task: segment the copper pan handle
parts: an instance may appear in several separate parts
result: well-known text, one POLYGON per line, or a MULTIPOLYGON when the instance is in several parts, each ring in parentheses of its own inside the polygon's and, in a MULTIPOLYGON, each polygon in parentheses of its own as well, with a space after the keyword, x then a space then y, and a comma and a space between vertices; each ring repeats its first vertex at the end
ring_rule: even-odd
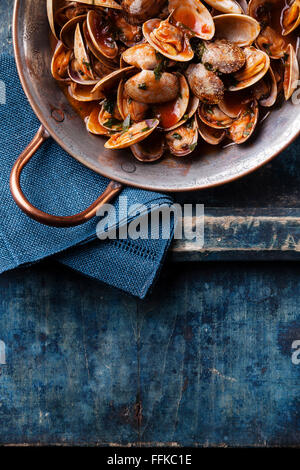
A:
POLYGON ((21 173, 32 157, 39 148, 49 137, 47 130, 42 125, 31 142, 19 157, 15 163, 10 176, 10 189, 14 200, 20 209, 30 217, 38 222, 48 226, 59 227, 71 227, 80 225, 88 221, 96 215, 97 211, 101 206, 110 201, 123 189, 123 186, 119 183, 111 181, 101 196, 90 206, 82 212, 71 216, 57 216, 46 213, 33 206, 27 199, 21 189, 20 182, 21 173))

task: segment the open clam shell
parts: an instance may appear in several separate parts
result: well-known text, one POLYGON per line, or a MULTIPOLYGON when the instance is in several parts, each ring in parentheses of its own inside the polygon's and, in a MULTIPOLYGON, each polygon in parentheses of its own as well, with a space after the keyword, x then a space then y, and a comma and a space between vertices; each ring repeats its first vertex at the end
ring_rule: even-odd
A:
POLYGON ((103 100, 105 101, 101 103, 101 106, 98 118, 99 122, 103 127, 112 132, 120 132, 123 128, 123 124, 122 117, 119 112, 116 102, 107 100, 103 100))
POLYGON ((115 71, 99 80, 96 85, 93 91, 93 92, 100 91, 104 93, 104 94, 111 91, 113 89, 118 87, 119 83, 123 78, 128 76, 136 71, 135 67, 131 66, 115 71))
POLYGON ((216 145, 220 144, 225 137, 226 135, 226 130, 220 129, 216 129, 206 125, 201 119, 197 116, 198 131, 203 140, 211 145, 216 145))
POLYGON ((149 104, 162 104, 177 99, 180 92, 180 82, 179 77, 175 74, 163 72, 158 80, 154 71, 144 70, 129 79, 125 84, 125 91, 128 96, 138 102, 149 104))
POLYGON ((171 154, 175 156, 181 157, 186 156, 190 154, 194 151, 197 146, 198 140, 198 130, 197 123, 195 115, 191 120, 188 121, 184 124, 176 129, 171 131, 166 134, 166 142, 171 154))
MULTIPOLYGON (((121 10, 122 8, 123 7, 113 0, 76 0, 77 3, 81 3, 87 5, 106 8, 111 8, 121 10)), ((72 0, 65 0, 69 2, 74 1, 72 0)))
POLYGON ((293 32, 300 24, 300 2, 299 0, 295 0, 289 5, 287 5, 287 8, 285 8, 282 14, 282 34, 285 36, 293 32))
POLYGON ((46 3, 47 10, 47 14, 49 23, 52 33, 57 40, 59 40, 59 29, 57 23, 56 25, 55 17, 56 11, 63 5, 64 1, 62 0, 47 0, 47 5, 46 3))
POLYGON ((254 87, 253 92, 254 97, 255 97, 261 106, 266 107, 272 107, 275 103, 277 99, 278 95, 278 90, 277 81, 274 73, 271 67, 268 72, 263 79, 258 82, 254 87))
POLYGON ((244 90, 232 92, 226 91, 223 99, 218 105, 221 111, 229 117, 233 119, 238 118, 244 109, 246 104, 252 101, 252 94, 249 90, 244 90))
POLYGON ((145 119, 149 108, 148 104, 138 102, 129 97, 125 92, 124 87, 125 82, 122 79, 119 84, 117 96, 117 101, 119 112, 123 119, 127 119, 128 114, 133 122, 139 122, 145 119))
POLYGON ((183 3, 182 0, 171 0, 169 3, 169 10, 171 13, 171 21, 175 24, 180 25, 181 28, 186 29, 187 34, 206 40, 209 40, 213 38, 215 31, 214 21, 208 9, 202 4, 200 0, 185 0, 183 3))
POLYGON ((143 70, 153 70, 161 64, 162 59, 157 52, 151 45, 146 43, 142 43, 129 48, 122 54, 122 58, 125 63, 136 67, 143 70))
POLYGON ((270 58, 275 59, 279 59, 283 57, 288 44, 286 40, 272 28, 270 26, 266 26, 263 30, 259 35, 256 41, 256 44, 260 49, 268 54, 270 58))
POLYGON ((193 59, 194 53, 192 49, 188 38, 185 32, 181 29, 171 24, 169 20, 170 19, 162 21, 159 19, 151 19, 143 24, 143 35, 151 46, 167 58, 181 62, 189 61, 193 59))
POLYGON ((225 13, 239 14, 243 12, 243 11, 239 3, 233 0, 205 0, 207 4, 214 8, 216 10, 225 13))
POLYGON ((213 72, 209 70, 201 62, 196 64, 191 64, 186 71, 186 75, 191 89, 194 95, 202 101, 208 103, 213 103, 211 104, 219 103, 223 99, 224 91, 224 84, 218 75, 213 72))
POLYGON ((96 135, 100 135, 107 136, 109 135, 109 131, 100 124, 98 119, 100 110, 100 106, 97 104, 93 110, 90 114, 85 120, 86 127, 88 131, 89 132, 96 135))
POLYGON ((74 49, 75 32, 78 24, 82 25, 85 21, 86 19, 86 15, 82 15, 75 17, 70 20, 65 24, 61 30, 60 35, 60 39, 61 41, 65 46, 66 47, 70 49, 74 49))
POLYGON ((51 71, 52 75, 56 80, 61 81, 70 81, 70 78, 68 74, 69 66, 72 54, 72 51, 68 49, 60 42, 58 42, 57 46, 54 52, 51 63, 51 71))
POLYGON ((115 59, 118 54, 118 46, 115 40, 114 41, 113 33, 103 15, 95 10, 90 10, 87 16, 87 28, 89 35, 91 41, 93 45, 95 50, 97 51, 103 56, 111 60, 115 59))
POLYGON ((141 142, 134 145, 130 147, 132 152, 136 159, 142 162, 147 163, 153 162, 159 160, 163 156, 165 149, 165 139, 163 133, 162 133, 156 129, 150 136, 141 142))
POLYGON ((179 78, 180 90, 179 94, 175 100, 171 101, 161 104, 155 105, 154 110, 155 110, 155 114, 160 121, 160 125, 163 129, 167 130, 172 129, 178 124, 186 113, 189 104, 190 92, 188 84, 186 79, 182 74, 177 74, 178 78, 179 78))
POLYGON ((122 7, 125 13, 126 18, 131 24, 136 25, 141 24, 151 18, 157 17, 162 10, 167 0, 122 0, 122 7))
POLYGON ((241 47, 250 46, 255 41, 258 36, 260 32, 260 26, 258 22, 253 18, 247 15, 241 14, 226 14, 222 15, 214 16, 215 32, 215 39, 225 39, 234 44, 241 47))
POLYGON ((170 131, 175 129, 179 127, 185 123, 194 116, 197 111, 200 102, 198 98, 196 97, 191 93, 190 92, 190 96, 188 106, 184 115, 180 121, 178 122, 173 126, 167 129, 163 129, 166 131, 170 131))
POLYGON ((159 124, 159 120, 155 119, 149 119, 139 123, 135 123, 127 130, 116 134, 111 137, 105 144, 105 148, 112 149, 122 149, 127 148, 144 140, 152 134, 159 124))
POLYGON ((129 23, 124 15, 123 11, 110 10, 109 15, 109 20, 114 26, 115 31, 116 35, 116 39, 122 42, 126 47, 131 47, 141 42, 143 38, 142 29, 142 25, 133 25, 129 23))
POLYGON ((102 55, 99 49, 95 48, 95 47, 90 37, 87 26, 87 22, 85 21, 82 26, 83 33, 86 45, 88 49, 91 53, 93 57, 97 59, 102 65, 102 71, 101 76, 110 74, 111 73, 119 69, 119 64, 117 60, 116 59, 112 60, 102 55))
POLYGON ((74 40, 74 57, 77 64, 79 68, 78 70, 83 80, 95 80, 95 77, 93 73, 91 61, 85 45, 80 25, 81 24, 77 23, 74 40))
POLYGON ((289 100, 299 85, 299 66, 296 54, 293 46, 290 43, 286 51, 285 69, 284 74, 284 81, 283 86, 285 98, 287 100, 289 100))
POLYGON ((218 105, 213 105, 202 103, 198 109, 198 115, 201 121, 208 126, 217 129, 225 129, 230 127, 234 123, 234 119, 230 117, 221 110, 218 105))
POLYGON ((94 85, 85 85, 79 84, 75 82, 72 82, 69 87, 68 90, 69 95, 74 99, 81 102, 89 102, 99 100, 104 98, 104 96, 102 92, 101 91, 97 91, 93 93, 94 85))
POLYGON ((237 144, 242 144, 246 142, 250 138, 254 131, 258 122, 259 108, 257 101, 253 100, 250 104, 246 105, 244 110, 238 119, 236 119, 229 129, 229 138, 237 144))
POLYGON ((229 88, 230 91, 237 91, 252 86, 264 77, 268 71, 270 67, 270 59, 268 55, 262 51, 251 46, 244 49, 246 57, 246 63, 244 67, 233 75, 234 82, 229 88))

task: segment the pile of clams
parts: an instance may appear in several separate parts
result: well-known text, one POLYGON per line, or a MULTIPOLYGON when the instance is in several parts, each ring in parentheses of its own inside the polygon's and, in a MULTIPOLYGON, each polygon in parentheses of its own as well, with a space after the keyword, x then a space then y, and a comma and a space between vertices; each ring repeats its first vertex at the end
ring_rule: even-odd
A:
POLYGON ((300 0, 204 0, 130 0, 47 0, 47 9, 50 27, 56 43, 51 66, 52 75, 64 87, 72 101, 86 108, 85 122, 87 130, 93 134, 108 137, 105 148, 120 149, 130 147, 134 156, 142 162, 152 162, 161 158, 166 151, 177 157, 190 155, 202 141, 217 146, 225 139, 236 144, 243 144, 252 136, 259 121, 260 111, 277 106, 283 99, 289 100, 298 86, 299 75, 298 54, 298 35, 300 20, 300 0))

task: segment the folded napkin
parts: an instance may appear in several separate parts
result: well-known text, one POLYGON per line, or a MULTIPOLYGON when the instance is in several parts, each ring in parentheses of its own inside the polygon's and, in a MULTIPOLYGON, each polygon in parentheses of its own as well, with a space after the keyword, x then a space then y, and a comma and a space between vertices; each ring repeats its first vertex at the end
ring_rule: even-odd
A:
MULTIPOLYGON (((15 204, 9 191, 9 175, 14 162, 34 136, 40 125, 29 104, 21 87, 13 58, 3 54, 0 58, 0 80, 6 84, 6 104, 0 104, 0 169, 1 173, 0 190, 1 205, 0 210, 0 273, 53 256, 60 262, 86 275, 104 282, 139 297, 144 298, 156 279, 171 240, 158 239, 134 240, 110 240, 100 241, 96 235, 96 227, 100 220, 99 216, 79 227, 64 229, 47 227, 28 218, 15 204)), ((24 170, 22 178, 22 187, 30 202, 44 211, 59 215, 70 215, 81 211, 91 204, 105 189, 109 181, 105 178, 83 166, 64 151, 50 138, 39 150, 24 170)), ((139 204, 146 206, 146 211, 151 211, 151 205, 155 204, 171 206, 172 198, 152 192, 129 188, 125 188, 122 195, 128 197, 128 205, 139 204)), ((126 213, 120 215, 117 224, 127 224, 128 218, 126 213)), ((114 202, 118 214, 119 199, 114 202)))

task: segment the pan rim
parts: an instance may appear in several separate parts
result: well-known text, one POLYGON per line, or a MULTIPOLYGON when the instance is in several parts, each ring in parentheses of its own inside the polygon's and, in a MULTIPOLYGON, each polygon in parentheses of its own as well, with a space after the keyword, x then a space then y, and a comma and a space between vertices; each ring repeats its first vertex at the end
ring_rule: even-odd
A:
POLYGON ((73 151, 69 149, 67 145, 56 134, 50 127, 47 120, 40 109, 38 104, 31 93, 23 70, 24 65, 21 59, 19 40, 18 20, 19 10, 21 4, 21 0, 15 0, 13 14, 13 29, 12 33, 13 39, 14 55, 19 77, 22 85, 23 90, 34 112, 41 123, 60 147, 62 147, 67 153, 85 166, 108 179, 116 181, 127 186, 155 192, 172 193, 176 193, 200 191, 225 185, 231 183, 251 174, 271 161, 289 147, 300 135, 300 127, 295 135, 291 136, 279 149, 267 158, 248 169, 242 170, 233 176, 227 177, 217 182, 208 183, 200 185, 181 187, 154 187, 149 184, 144 185, 130 181, 123 177, 113 176, 104 171, 100 171, 94 165, 82 158, 73 151))

